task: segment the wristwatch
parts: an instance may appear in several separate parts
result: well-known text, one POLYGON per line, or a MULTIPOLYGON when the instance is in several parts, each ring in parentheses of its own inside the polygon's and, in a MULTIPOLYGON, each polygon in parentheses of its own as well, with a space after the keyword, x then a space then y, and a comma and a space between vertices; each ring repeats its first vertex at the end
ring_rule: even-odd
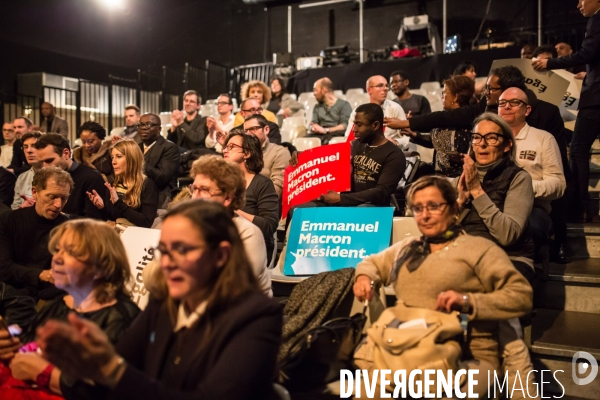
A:
POLYGON ((325 128, 325 133, 328 134, 330 133, 330 129, 329 128, 325 128))
POLYGON ((463 305, 461 309, 461 313, 468 314, 469 314, 470 310, 470 300, 468 296, 469 295, 463 295, 463 305))
POLYGON ((48 388, 50 383, 51 375, 52 372, 54 368, 54 365, 50 364, 48 364, 44 370, 37 376, 35 381, 37 386, 40 388, 48 388))

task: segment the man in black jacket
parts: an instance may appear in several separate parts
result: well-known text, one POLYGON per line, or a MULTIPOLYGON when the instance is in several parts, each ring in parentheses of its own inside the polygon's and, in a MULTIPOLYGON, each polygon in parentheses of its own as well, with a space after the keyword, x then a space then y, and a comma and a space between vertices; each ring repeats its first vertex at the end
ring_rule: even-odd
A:
POLYGON ((195 90, 189 90, 183 94, 183 104, 184 112, 178 110, 174 110, 171 115, 171 127, 167 139, 173 142, 180 148, 181 152, 198 148, 204 148, 206 136, 208 135, 208 129, 206 124, 207 118, 200 115, 199 112, 201 105, 201 97, 195 90))
POLYGON ((170 141, 165 139, 160 135, 161 129, 161 122, 159 116, 149 113, 142 116, 138 124, 138 132, 142 141, 139 145, 144 155, 144 172, 148 178, 152 179, 156 184, 159 191, 159 207, 163 206, 164 202, 170 197, 171 190, 175 188, 176 184, 175 182, 180 161, 180 155, 177 146, 170 141))
MULTIPOLYGON (((252 115, 262 115, 262 109, 259 101, 255 99, 250 97, 241 102, 239 114, 245 119, 252 115)), ((269 132, 267 136, 270 143, 281 144, 281 136, 279 128, 277 124, 267 120, 267 124, 269 127, 269 132)), ((231 130, 238 129, 244 130, 244 123, 233 128, 231 130)))
POLYGON ((590 148, 598 135, 598 127, 600 123, 600 16, 598 12, 600 8, 600 1, 596 0, 579 1, 578 8, 584 17, 589 17, 585 37, 581 49, 577 52, 560 58, 544 59, 535 60, 532 64, 536 70, 549 69, 565 69, 586 64, 586 75, 584 79, 579 102, 579 110, 570 147, 571 155, 571 169, 577 186, 578 202, 575 208, 583 213, 580 220, 586 222, 591 220, 591 216, 588 212, 588 196, 590 148))
POLYGON ((23 117, 14 118, 13 126, 17 139, 13 145, 13 155, 11 163, 8 168, 12 172, 17 176, 31 168, 29 164, 26 162, 26 158, 22 147, 23 143, 21 139, 22 135, 28 132, 33 132, 33 122, 29 118, 21 116, 23 117))

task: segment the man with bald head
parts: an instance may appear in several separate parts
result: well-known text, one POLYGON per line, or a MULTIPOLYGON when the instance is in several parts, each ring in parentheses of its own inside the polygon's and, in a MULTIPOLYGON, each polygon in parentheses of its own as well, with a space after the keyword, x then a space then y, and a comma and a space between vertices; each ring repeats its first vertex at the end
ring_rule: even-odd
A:
MULTIPOLYGON (((395 102, 387 99, 387 95, 389 90, 389 86, 386 78, 382 76, 378 75, 369 78, 366 83, 366 89, 369 96, 369 102, 378 105, 383 109, 385 118, 393 118, 397 120, 407 120, 406 116, 402 106, 395 102)), ((409 137, 401 135, 399 130, 386 127, 385 132, 384 131, 386 137, 398 145, 403 148, 408 148, 409 144, 409 137)), ((345 132, 345 136, 349 135, 352 128, 350 124, 345 132)), ((351 115, 350 120, 353 121, 355 116, 355 110, 351 115)))
POLYGON ((314 106, 309 134, 306 137, 319 137, 322 144, 328 144, 331 138, 337 136, 343 136, 348 124, 352 110, 350 105, 347 101, 337 98, 333 92, 333 85, 330 79, 325 77, 316 81, 313 87, 313 92, 318 103, 314 106))
POLYGON ((138 133, 142 141, 139 145, 144 155, 144 173, 156 183, 159 191, 159 207, 163 206, 166 200, 170 198, 171 192, 176 186, 177 173, 180 162, 180 154, 177 145, 161 136, 161 121, 158 115, 149 113, 141 116, 138 125, 138 133))
POLYGON ((551 210, 550 202, 562 197, 566 188, 566 182, 559 147, 553 135, 546 131, 529 126, 525 120, 531 111, 527 95, 519 88, 512 87, 507 89, 500 95, 498 103, 498 113, 509 125, 516 140, 516 164, 531 174, 535 198, 534 207, 530 219, 530 224, 534 239, 538 244, 542 244, 544 240, 548 238, 548 232, 552 222, 549 215, 551 210))

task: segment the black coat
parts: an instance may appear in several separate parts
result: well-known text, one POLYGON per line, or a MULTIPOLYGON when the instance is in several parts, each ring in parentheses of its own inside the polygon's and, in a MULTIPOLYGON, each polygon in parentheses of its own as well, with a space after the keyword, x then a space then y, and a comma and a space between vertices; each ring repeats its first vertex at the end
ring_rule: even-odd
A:
POLYGON ((213 323, 210 344, 202 349, 197 345, 206 327, 201 320, 190 328, 182 346, 187 350, 181 354, 181 362, 178 368, 183 372, 177 376, 176 381, 164 382, 159 381, 173 336, 173 325, 164 302, 152 301, 123 335, 117 345, 117 352, 128 362, 128 367, 118 385, 112 392, 110 398, 129 399, 163 399, 167 400, 200 399, 268 399, 271 393, 277 355, 281 339, 282 316, 280 306, 259 292, 250 294, 226 311, 213 323))
POLYGON ((5 168, 0 166, 0 203, 10 207, 14 199, 14 189, 16 181, 16 176, 5 168))
POLYGON ((179 147, 189 150, 205 147, 205 140, 208 133, 208 129, 206 123, 208 117, 203 117, 198 113, 194 119, 189 123, 185 121, 174 130, 176 131, 169 131, 167 138, 179 147))
MULTIPOLYGON (((159 193, 159 208, 169 196, 172 189, 176 187, 176 180, 177 172, 180 162, 180 154, 178 148, 175 144, 161 136, 159 136, 154 144, 144 155, 144 174, 155 182, 159 193)), ((140 148, 144 153, 144 143, 139 143, 140 148)))
POLYGON ((579 109, 600 106, 600 15, 597 13, 588 20, 585 37, 580 50, 567 56, 558 58, 548 59, 547 66, 548 69, 564 69, 585 64, 587 73, 582 87, 579 104, 579 109))
POLYGON ((18 176, 22 173, 30 169, 31 167, 27 162, 22 146, 23 144, 20 139, 16 139, 13 145, 13 157, 10 164, 8 168, 14 170, 15 175, 18 176))

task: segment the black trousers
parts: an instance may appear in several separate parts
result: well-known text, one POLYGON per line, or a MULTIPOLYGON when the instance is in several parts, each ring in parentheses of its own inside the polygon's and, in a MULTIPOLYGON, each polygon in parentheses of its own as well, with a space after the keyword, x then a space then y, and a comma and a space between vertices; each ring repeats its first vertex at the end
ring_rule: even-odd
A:
POLYGON ((580 207, 581 212, 587 211, 588 200, 588 189, 590 169, 589 165, 590 159, 590 150, 594 141, 600 132, 600 107, 591 107, 579 110, 571 143, 570 150, 571 159, 570 164, 576 188, 575 194, 576 196, 574 208, 580 207))

